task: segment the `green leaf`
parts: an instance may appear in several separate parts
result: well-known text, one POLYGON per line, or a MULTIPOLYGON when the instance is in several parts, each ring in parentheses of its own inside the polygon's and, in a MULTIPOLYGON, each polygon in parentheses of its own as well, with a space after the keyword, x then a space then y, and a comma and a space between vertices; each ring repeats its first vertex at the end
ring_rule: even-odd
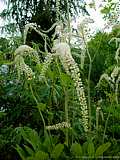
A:
POLYGON ((25 149, 30 156, 34 155, 34 151, 29 147, 25 145, 24 144, 25 149))
POLYGON ((26 154, 24 150, 18 145, 17 145, 15 149, 16 149, 22 160, 26 160, 27 155, 26 154))
POLYGON ((105 143, 99 146, 96 151, 95 155, 96 159, 98 156, 102 156, 105 151, 112 145, 110 144, 112 143, 109 142, 105 143))
POLYGON ((46 137, 44 141, 43 146, 45 150, 44 151, 51 153, 51 152, 53 148, 53 144, 51 144, 51 141, 49 137, 46 137))
POLYGON ((42 152, 44 151, 38 151, 35 155, 35 159, 33 160, 48 160, 49 158, 49 157, 48 153, 42 152))
POLYGON ((72 81, 72 79, 70 78, 71 77, 64 73, 61 73, 60 77, 61 79, 61 83, 63 86, 67 86, 71 85, 72 81))
POLYGON ((88 141, 88 146, 87 150, 88 152, 89 158, 94 158, 95 150, 94 145, 92 141, 90 141, 89 143, 88 141))
POLYGON ((87 140, 84 144, 83 142, 82 148, 82 152, 84 156, 87 155, 88 143, 88 142, 87 140))
POLYGON ((2 118, 8 114, 2 111, 0 113, 0 118, 2 118))
POLYGON ((63 151, 64 147, 64 145, 62 144, 57 144, 53 150, 51 154, 51 158, 56 159, 58 159, 63 151))
POLYGON ((110 11, 110 9, 106 7, 105 6, 102 10, 101 8, 101 13, 104 14, 108 14, 110 11))
POLYGON ((22 128, 21 129, 21 133, 24 139, 25 140, 30 144, 31 144, 35 151, 39 149, 40 143, 40 139, 36 131, 28 127, 24 127, 22 128))
POLYGON ((74 156, 75 158, 80 159, 82 158, 82 148, 80 144, 76 143, 75 143, 73 144, 72 144, 71 148, 71 152, 74 156))
POLYGON ((41 110, 42 111, 44 111, 46 108, 46 104, 42 103, 39 103, 37 106, 37 108, 41 110))

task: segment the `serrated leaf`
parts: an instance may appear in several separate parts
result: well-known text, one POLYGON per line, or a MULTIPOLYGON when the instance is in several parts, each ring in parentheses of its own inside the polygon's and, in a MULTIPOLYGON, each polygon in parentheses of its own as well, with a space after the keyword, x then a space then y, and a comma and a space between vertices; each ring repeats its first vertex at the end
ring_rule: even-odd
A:
POLYGON ((99 146, 96 151, 95 155, 96 159, 98 156, 102 156, 105 151, 112 145, 110 144, 112 143, 109 142, 105 143, 99 146))
POLYGON ((62 144, 57 144, 53 150, 51 154, 51 158, 56 159, 58 159, 63 151, 64 147, 64 145, 62 144))
POLYGON ((73 143, 75 144, 72 144, 71 148, 71 152, 75 158, 80 159, 82 158, 82 148, 80 144, 77 143, 73 143))

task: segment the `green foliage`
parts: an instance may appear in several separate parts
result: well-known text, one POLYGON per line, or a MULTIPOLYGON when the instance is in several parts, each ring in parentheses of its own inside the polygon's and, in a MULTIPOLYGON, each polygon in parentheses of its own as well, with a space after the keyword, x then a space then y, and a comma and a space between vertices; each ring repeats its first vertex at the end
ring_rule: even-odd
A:
POLYGON ((95 155, 96 158, 103 155, 103 153, 112 145, 110 144, 112 143, 108 142, 104 144, 103 144, 97 148, 95 155))
MULTIPOLYGON (((29 159, 47 159, 48 157, 51 159, 58 159, 63 156, 63 151, 65 155, 66 154, 66 150, 64 150, 64 144, 59 144, 61 143, 55 144, 54 145, 54 140, 49 137, 44 138, 44 142, 38 135, 36 131, 31 129, 27 127, 23 127, 25 128, 17 128, 17 132, 19 131, 26 143, 27 142, 28 142, 27 145, 23 145, 23 147, 21 147, 18 145, 17 144, 16 149, 20 156, 22 160, 29 159)), ((96 152, 95 149, 96 148, 93 142, 89 140, 90 141, 85 142, 81 147, 81 145, 77 143, 73 143, 70 148, 70 152, 72 157, 74 158, 81 159, 85 157, 92 158, 97 158, 104 155, 102 154, 107 151, 111 144, 110 142, 105 143, 97 147, 96 152)))
POLYGON ((104 16, 104 17, 108 22, 109 20, 109 24, 112 25, 114 25, 118 23, 119 23, 119 18, 118 20, 119 14, 119 10, 120 10, 119 6, 119 2, 117 1, 112 0, 108 0, 104 3, 106 4, 101 8, 101 12, 104 16))
POLYGON ((52 140, 48 137, 46 137, 44 141, 42 141, 35 130, 30 129, 32 128, 25 127, 23 128, 17 128, 16 130, 18 133, 19 131, 21 135, 27 144, 22 147, 21 148, 18 144, 16 147, 16 149, 20 156, 22 160, 29 159, 27 160, 31 159, 40 160, 38 159, 42 160, 40 159, 46 160, 51 157, 51 159, 58 159, 62 153, 64 148, 64 145, 62 144, 51 144, 55 141, 50 141, 52 140))
POLYGON ((88 152, 89 157, 94 157, 95 152, 95 148, 93 143, 94 142, 90 141, 88 143, 87 153, 88 152))
POLYGON ((71 148, 71 152, 74 158, 81 159, 85 158, 86 157, 92 159, 97 158, 101 158, 99 157, 104 155, 102 154, 106 151, 107 151, 111 144, 110 142, 105 143, 99 146, 96 150, 95 152, 95 147, 93 142, 92 141, 88 141, 84 143, 82 147, 80 144, 76 143, 72 144, 71 148))
MULTIPOLYGON (((25 64, 30 67, 34 74, 32 78, 26 76, 26 72, 22 72, 19 79, 16 70, 16 64, 14 64, 15 50, 22 44, 21 37, 10 37, 9 39, 3 38, 0 39, 0 128, 0 156, 1 160, 13 160, 20 159, 25 160, 70 159, 98 159, 105 156, 120 156, 120 146, 119 137, 120 127, 119 123, 120 119, 120 115, 119 94, 118 97, 118 104, 116 104, 114 89, 111 89, 109 84, 102 79, 100 87, 96 86, 102 73, 107 73, 109 78, 111 78, 110 73, 116 65, 116 60, 114 59, 117 48, 115 42, 110 40, 115 37, 119 38, 119 28, 115 28, 111 33, 98 33, 87 43, 89 52, 92 59, 92 70, 90 82, 91 84, 91 108, 92 112, 91 117, 91 131, 85 134, 84 132, 80 105, 77 100, 74 83, 70 75, 66 74, 60 60, 54 57, 48 64, 44 63, 46 54, 45 49, 45 42, 47 42, 48 51, 51 55, 51 47, 53 42, 50 41, 48 37, 53 35, 54 29, 47 37, 47 41, 43 41, 43 37, 39 39, 40 36, 35 36, 34 32, 30 32, 38 44, 31 42, 32 37, 28 35, 29 43, 37 50, 39 62, 37 64, 35 55, 30 56, 30 52, 22 52, 25 64), (70 127, 58 127, 54 130, 45 130, 51 126, 57 126, 57 124, 64 124, 61 122, 66 122, 66 124, 70 124, 70 127)), ((10 1, 12 14, 21 29, 28 22, 38 22, 36 23, 42 27, 40 29, 43 34, 45 32, 41 30, 48 30, 54 22, 56 17, 51 15, 56 12, 55 3, 52 1, 47 1, 48 5, 47 5, 41 1, 10 1), (31 15, 29 15, 28 10, 31 10, 31 15), (53 5, 53 10, 50 9, 53 5)), ((86 56, 84 66, 80 71, 85 90, 85 94, 87 98, 88 82, 87 78, 88 76, 89 60, 86 56)), ((80 67, 81 55, 82 50, 73 48, 72 52, 76 62, 80 67)), ((65 19, 67 6, 65 1, 60 1, 60 12, 65 19)), ((69 5, 75 7, 75 1, 71 0, 69 5)), ((118 93, 120 90, 119 85, 118 87, 118 93)), ((6 16, 4 12, 2 16, 6 16)))
POLYGON ((71 151, 74 157, 76 158, 80 158, 81 157, 82 159, 82 149, 81 145, 76 143, 77 144, 72 144, 71 149, 71 151))
MULTIPOLYGON (((91 39, 88 43, 88 45, 89 51, 93 61, 92 63, 92 67, 91 80, 96 84, 98 82, 101 75, 101 74, 105 72, 106 68, 108 68, 115 63, 115 60, 114 59, 116 50, 115 43, 112 43, 110 46, 109 42, 111 39, 113 35, 112 36, 112 32, 111 34, 105 33, 97 33, 94 38, 91 39)), ((87 70, 86 67, 88 67, 87 65, 88 61, 86 58, 86 62, 85 66, 86 65, 85 70, 87 70)))
POLYGON ((57 144, 54 148, 51 154, 51 158, 56 159, 58 159, 62 153, 64 148, 64 145, 62 144, 57 144))

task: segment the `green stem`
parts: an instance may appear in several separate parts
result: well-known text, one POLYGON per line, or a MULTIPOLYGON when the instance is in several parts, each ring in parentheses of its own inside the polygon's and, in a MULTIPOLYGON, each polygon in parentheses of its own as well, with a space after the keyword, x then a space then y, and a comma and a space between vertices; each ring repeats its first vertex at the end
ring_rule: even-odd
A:
POLYGON ((86 48, 87 54, 89 58, 89 66, 88 79, 88 103, 89 117, 89 131, 91 131, 91 103, 90 90, 90 81, 91 77, 92 65, 92 61, 91 56, 89 52, 88 48, 84 35, 84 30, 82 33, 84 43, 86 48))
POLYGON ((45 121, 41 111, 39 107, 38 108, 39 103, 33 92, 33 90, 31 85, 30 83, 30 88, 33 98, 35 101, 37 105, 38 110, 40 114, 41 118, 43 122, 44 130, 44 134, 45 132, 45 121))
MULTIPOLYGON (((66 89, 64 87, 65 99, 65 120, 68 124, 69 119, 68 118, 68 95, 66 89)), ((66 128, 66 143, 68 147, 68 128, 66 128)))
POLYGON ((88 80, 88 102, 89 116, 89 129, 91 132, 91 103, 90 90, 90 80, 92 68, 92 64, 90 60, 89 67, 88 80))
MULTIPOLYGON (((57 60, 56 61, 57 67, 59 72, 62 83, 63 88, 65 96, 65 120, 68 124, 69 120, 68 113, 69 112, 68 109, 68 94, 64 85, 64 82, 61 77, 61 71, 59 66, 57 60)), ((68 128, 66 128, 66 143, 68 147, 68 128)))
POLYGON ((120 79, 119 81, 120 77, 119 75, 117 81, 116 79, 115 90, 115 97, 116 103, 118 106, 119 101, 118 103, 118 91, 119 83, 120 79))
POLYGON ((99 119, 99 111, 100 110, 96 109, 96 131, 98 131, 99 119))
POLYGON ((103 142, 104 144, 105 135, 108 123, 108 122, 110 115, 110 111, 109 111, 106 122, 105 123, 105 127, 103 135, 103 142))

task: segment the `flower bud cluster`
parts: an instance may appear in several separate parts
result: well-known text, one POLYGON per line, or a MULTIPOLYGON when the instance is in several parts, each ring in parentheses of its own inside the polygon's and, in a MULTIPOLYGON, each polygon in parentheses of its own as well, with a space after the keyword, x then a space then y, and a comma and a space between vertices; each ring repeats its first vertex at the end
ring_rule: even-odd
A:
POLYGON ((31 28, 36 28, 38 26, 34 23, 28 23, 30 24, 26 24, 24 30, 24 44, 26 43, 27 33, 28 35, 28 30, 31 28))
POLYGON ((71 127, 70 123, 66 122, 61 122, 63 123, 59 123, 51 126, 46 126, 46 129, 49 130, 56 130, 64 128, 71 128, 71 127))
POLYGON ((48 69, 48 68, 50 64, 53 59, 51 52, 50 54, 49 52, 45 58, 41 72, 40 77, 39 75, 39 79, 41 79, 45 77, 45 74, 48 69))
POLYGON ((60 9, 60 0, 56 0, 56 21, 59 21, 60 9))
POLYGON ((28 57, 27 56, 34 58, 33 59, 37 64, 40 63, 38 54, 34 49, 27 45, 22 45, 18 47, 15 51, 15 55, 20 55, 24 57, 28 57))
POLYGON ((114 68, 112 73, 111 74, 112 81, 115 83, 115 78, 118 77, 118 76, 120 72, 120 67, 116 66, 114 67, 116 68, 114 68))
POLYGON ((53 48, 53 49, 60 58, 61 62, 63 65, 65 70, 71 77, 74 81, 74 85, 76 89, 78 99, 81 107, 82 119, 85 132, 89 131, 88 130, 88 111, 86 99, 84 90, 81 78, 80 79, 80 74, 79 69, 76 63, 72 57, 69 45, 66 43, 58 43, 60 44, 56 44, 53 48))
POLYGON ((33 78, 34 74, 34 73, 30 67, 26 64, 25 65, 24 59, 21 55, 17 55, 15 58, 14 62, 17 70, 18 72, 18 77, 20 80, 20 76, 24 74, 26 75, 28 80, 31 80, 33 78))

